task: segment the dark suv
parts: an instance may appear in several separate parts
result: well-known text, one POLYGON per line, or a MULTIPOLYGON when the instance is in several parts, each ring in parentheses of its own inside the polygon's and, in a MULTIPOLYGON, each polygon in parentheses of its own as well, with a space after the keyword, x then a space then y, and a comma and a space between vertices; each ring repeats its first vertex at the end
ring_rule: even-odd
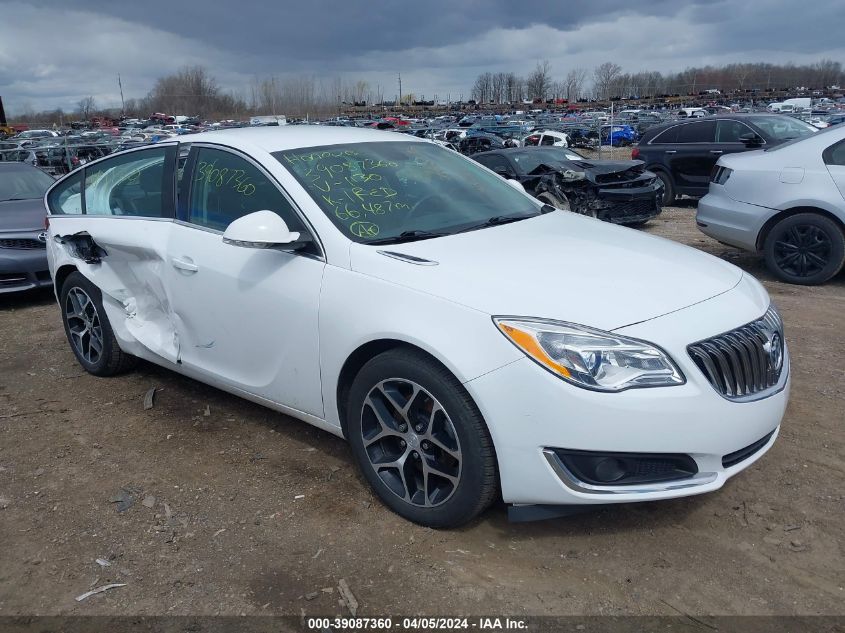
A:
POLYGON ((724 154, 771 147, 796 138, 814 133, 818 129, 800 120, 783 114, 732 114, 675 121, 652 127, 644 132, 638 146, 632 150, 632 158, 644 161, 647 169, 657 174, 664 183, 663 206, 671 205, 678 195, 703 196, 708 192, 710 174, 719 157, 724 154))

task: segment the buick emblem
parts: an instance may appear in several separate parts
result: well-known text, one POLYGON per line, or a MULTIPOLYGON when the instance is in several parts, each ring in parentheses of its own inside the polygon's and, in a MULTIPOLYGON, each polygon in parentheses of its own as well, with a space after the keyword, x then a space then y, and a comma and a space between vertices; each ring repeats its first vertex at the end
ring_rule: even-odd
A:
POLYGON ((778 332, 774 332, 769 336, 764 348, 768 356, 770 366, 776 371, 780 371, 782 367, 784 354, 782 338, 778 332))
POLYGON ((45 243, 47 242, 48 235, 46 231, 40 232, 37 236, 38 241, 45 243))

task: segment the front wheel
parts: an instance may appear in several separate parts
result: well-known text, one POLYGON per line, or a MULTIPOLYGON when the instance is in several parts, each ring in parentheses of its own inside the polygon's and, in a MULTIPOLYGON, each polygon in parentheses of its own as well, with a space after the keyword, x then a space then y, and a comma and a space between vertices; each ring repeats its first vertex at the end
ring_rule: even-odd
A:
POLYGON ((564 196, 561 198, 548 192, 544 192, 537 195, 537 199, 557 209, 567 211, 571 211, 571 206, 569 200, 564 196))
POLYGON ((663 184, 662 204, 663 208, 675 204, 676 196, 671 176, 667 173, 663 171, 655 171, 656 176, 660 179, 663 184))
POLYGON ((829 218, 816 213, 799 213, 788 217, 777 223, 769 232, 764 243, 764 253, 767 266, 772 273, 781 280, 792 284, 814 285, 826 282, 841 270, 845 261, 845 237, 841 228, 829 218))
POLYGON ((468 393, 450 372, 422 352, 396 348, 373 358, 360 370, 351 387, 346 408, 348 437, 354 457, 362 473, 382 501, 396 513, 413 522, 433 528, 455 527, 473 519, 492 503, 497 493, 496 462, 493 444, 481 415, 468 393))

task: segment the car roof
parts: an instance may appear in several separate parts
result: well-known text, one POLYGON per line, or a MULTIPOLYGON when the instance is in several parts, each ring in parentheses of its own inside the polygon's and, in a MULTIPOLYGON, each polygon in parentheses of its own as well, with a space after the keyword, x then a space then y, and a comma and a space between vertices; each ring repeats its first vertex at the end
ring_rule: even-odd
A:
POLYGON ((389 131, 364 128, 332 126, 288 125, 278 126, 224 129, 194 134, 186 142, 204 142, 225 144, 235 147, 243 146, 258 147, 269 153, 299 148, 341 144, 396 141, 413 142, 427 142, 411 135, 399 134, 389 131))
MULTIPOLYGON (((0 170, 9 171, 21 171, 34 170, 43 171, 32 165, 25 163, 14 161, 0 161, 0 170)), ((23 151, 33 151, 28 149, 27 149, 23 151)), ((19 151, 17 150, 7 150, 10 151, 19 151)))
POLYGON ((735 120, 740 121, 764 117, 768 118, 781 117, 785 115, 774 113, 729 113, 710 115, 702 117, 674 119, 648 128, 643 134, 641 142, 649 140, 647 138, 676 125, 713 120, 735 120))

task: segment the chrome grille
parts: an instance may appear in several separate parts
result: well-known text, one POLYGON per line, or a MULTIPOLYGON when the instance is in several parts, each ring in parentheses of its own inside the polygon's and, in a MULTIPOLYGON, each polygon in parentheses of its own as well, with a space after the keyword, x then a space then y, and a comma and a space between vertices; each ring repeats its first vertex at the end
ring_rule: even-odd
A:
POLYGON ((785 352, 782 320, 774 306, 770 306, 765 315, 759 319, 735 329, 688 346, 688 353, 716 391, 728 399, 742 399, 766 391, 778 383, 783 367, 785 352))

